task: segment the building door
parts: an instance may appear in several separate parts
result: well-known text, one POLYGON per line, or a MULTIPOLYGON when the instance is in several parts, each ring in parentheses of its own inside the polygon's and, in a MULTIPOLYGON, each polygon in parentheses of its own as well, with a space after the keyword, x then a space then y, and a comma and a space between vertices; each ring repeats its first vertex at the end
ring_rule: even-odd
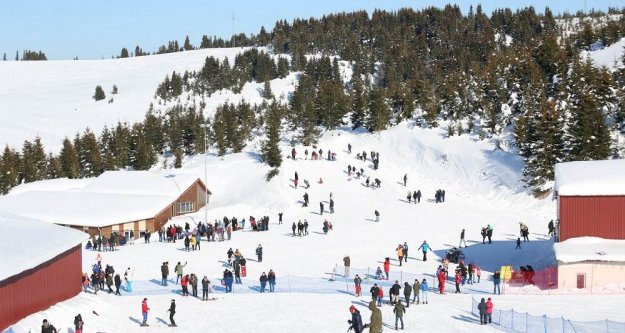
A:
POLYGON ((579 289, 583 289, 585 288, 586 274, 584 273, 578 273, 577 276, 577 288, 579 289))

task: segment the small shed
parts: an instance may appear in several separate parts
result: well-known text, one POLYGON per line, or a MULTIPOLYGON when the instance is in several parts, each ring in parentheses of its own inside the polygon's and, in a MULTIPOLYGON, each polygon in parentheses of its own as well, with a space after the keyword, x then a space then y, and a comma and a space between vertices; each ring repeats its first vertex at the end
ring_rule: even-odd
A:
POLYGON ((57 303, 75 296, 82 290, 80 286, 82 271, 82 242, 88 238, 87 234, 79 231, 32 219, 17 216, 0 211, 0 253, 4 256, 0 262, 0 332, 4 330, 14 323, 31 314, 44 310, 57 303))
POLYGON ((610 285, 620 285, 625 286, 625 240, 617 240, 605 239, 594 237, 582 237, 578 238, 572 238, 555 244, 554 247, 556 257, 558 264, 558 288, 573 289, 609 288, 610 285))
POLYGON ((555 179, 554 194, 557 200, 557 212, 559 224, 558 237, 560 241, 578 237, 598 237, 608 239, 625 239, 625 159, 617 160, 593 161, 582 161, 559 163, 555 165, 555 179))

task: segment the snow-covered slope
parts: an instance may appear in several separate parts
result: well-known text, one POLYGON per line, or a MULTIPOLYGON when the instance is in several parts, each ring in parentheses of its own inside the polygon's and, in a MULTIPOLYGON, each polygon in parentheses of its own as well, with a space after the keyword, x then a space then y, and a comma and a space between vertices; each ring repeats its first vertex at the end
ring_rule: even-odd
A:
POLYGON ((22 62, 8 61, 0 62, 0 143, 6 144, 20 148, 24 140, 31 140, 37 135, 42 138, 45 146, 54 151, 59 148, 65 136, 72 137, 75 133, 88 127, 97 133, 106 125, 114 125, 119 121, 135 122, 142 120, 153 98, 158 84, 173 71, 179 72, 199 70, 202 66, 207 55, 222 59, 229 56, 232 63, 236 54, 246 49, 240 48, 231 49, 206 49, 159 55, 117 59, 65 61, 34 61, 22 62), (107 96, 106 100, 95 102, 93 96, 97 85, 101 85, 107 96), (117 85, 119 92, 115 95, 111 95, 112 85, 117 85), (114 103, 106 103, 112 96, 114 103))
POLYGON ((590 57, 596 66, 604 66, 612 68, 624 65, 622 60, 625 53, 625 38, 622 38, 621 40, 609 46, 599 50, 593 51, 586 51, 582 52, 582 58, 590 57))
MULTIPOLYGON (((326 131, 316 148, 337 153, 337 161, 304 160, 304 147, 296 146, 297 160, 285 159, 279 175, 269 182, 263 181, 268 167, 258 161, 257 150, 251 145, 242 153, 218 157, 211 154, 207 157, 208 184, 213 194, 208 209, 209 222, 224 216, 248 219, 245 231, 234 232, 232 241, 210 243, 203 241, 201 251, 184 252, 182 243, 159 243, 155 234, 150 244, 137 243, 103 255, 103 262, 122 272, 129 266, 134 270, 134 292, 120 297, 84 294, 20 321, 11 330, 25 333, 46 318, 62 328, 67 327, 76 313, 83 314, 90 330, 113 332, 133 330, 138 325, 140 300, 147 296, 153 311, 149 321, 156 332, 167 330, 165 311, 172 297, 177 299, 179 327, 191 332, 199 326, 217 327, 222 332, 252 332, 259 329, 274 332, 335 332, 346 328, 347 308, 354 303, 368 319, 368 290, 373 282, 381 283, 387 292, 388 281, 365 280, 363 297, 355 299, 350 278, 332 282, 328 281, 334 266, 342 273, 342 256, 349 255, 352 261, 352 275, 372 273, 385 257, 391 257, 391 280, 412 281, 425 278, 432 284, 432 275, 447 249, 458 245, 460 230, 466 229, 468 248, 464 249, 468 259, 480 265, 483 271, 482 283, 462 287, 463 294, 430 295, 429 306, 409 307, 406 319, 407 332, 433 328, 438 332, 468 331, 476 324, 469 313, 471 294, 480 297, 491 290, 490 274, 503 265, 532 265, 538 269, 554 263, 552 243, 546 235, 548 220, 554 217, 555 205, 550 199, 538 200, 524 193, 518 181, 521 165, 515 155, 497 150, 494 144, 467 136, 445 139, 445 130, 416 128, 410 123, 403 123, 379 134, 357 133, 346 130, 326 131), (188 262, 184 272, 208 276, 217 287, 214 303, 178 296, 179 285, 160 286, 160 265, 168 260, 171 270, 177 262, 188 262), (248 261, 248 276, 232 295, 222 293, 219 280, 229 247, 240 249, 248 261), (277 293, 272 296, 257 293, 258 275, 274 269, 278 277, 277 293), (365 180, 347 176, 348 164, 364 170, 366 175, 381 180, 381 187, 375 189, 364 187, 365 180), (271 218, 269 232, 249 231, 249 215, 259 218, 266 215, 271 218), (310 222, 310 236, 291 237, 291 222, 305 219, 310 222), (523 244, 523 250, 514 250, 520 221, 529 225, 531 241, 523 244), (380 153, 380 169, 373 170, 371 161, 356 160, 356 152, 373 151, 380 153), (395 259, 395 248, 404 241, 410 245, 408 262, 400 267, 395 259), (493 244, 481 244, 480 228, 490 223, 495 229, 493 244), (406 192, 418 189, 425 195, 419 204, 407 203, 406 192), (424 239, 434 248, 425 263, 417 248, 424 239), (433 203, 434 192, 439 188, 447 190, 445 203, 433 203), (325 218, 333 223, 334 229, 325 236, 320 228, 325 218), (264 247, 263 263, 256 262, 254 252, 259 243, 264 247), (330 192, 335 202, 335 213, 330 215, 328 204, 330 192), (302 196, 306 191, 310 197, 310 207, 302 207, 302 196), (297 170, 301 186, 294 189, 292 178, 297 170), (277 225, 278 212, 284 212, 284 224, 277 225), (375 223, 373 212, 381 211, 381 222, 375 223), (301 188, 304 178, 312 184, 309 189, 301 188), (319 216, 319 204, 325 202, 325 213, 319 216), (346 153, 348 142, 354 147, 351 155, 346 153), (402 185, 404 173, 408 176, 407 186, 402 185)), ((534 315, 549 314, 584 320, 605 319, 625 321, 621 313, 607 306, 605 312, 588 315, 560 307, 563 302, 579 302, 599 306, 609 296, 563 296, 558 302, 546 296, 507 295, 495 297, 496 308, 508 308, 512 303, 518 311, 523 302, 546 302, 544 306, 533 306, 530 310, 534 315)), ((170 171, 204 176, 204 156, 185 159, 183 169, 170 171)), ((194 223, 204 220, 204 211, 174 219, 174 223, 194 223)), ((86 250, 82 269, 89 272, 96 253, 86 250)), ((391 307, 384 305, 383 316, 388 329, 393 326, 391 307)), ((291 151, 285 140, 282 148, 285 156, 291 151)))

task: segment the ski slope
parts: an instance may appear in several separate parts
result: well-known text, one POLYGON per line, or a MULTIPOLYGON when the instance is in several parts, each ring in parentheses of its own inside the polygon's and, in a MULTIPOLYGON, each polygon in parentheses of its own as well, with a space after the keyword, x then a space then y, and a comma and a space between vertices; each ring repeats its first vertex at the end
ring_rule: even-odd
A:
MULTIPOLYGON (((113 253, 102 253, 103 264, 112 264, 120 274, 129 266, 134 272, 134 291, 120 296, 83 294, 19 321, 10 332, 26 332, 37 329, 44 317, 63 331, 69 331, 74 316, 81 312, 88 331, 111 332, 135 331, 139 324, 141 300, 146 297, 151 308, 149 332, 169 331, 167 309, 171 297, 178 302, 176 318, 180 329, 189 332, 207 329, 223 332, 335 332, 347 329, 348 307, 355 303, 367 323, 370 313, 366 307, 371 284, 377 282, 384 286, 386 296, 393 279, 411 282, 425 278, 433 286, 432 276, 446 250, 458 245, 460 229, 467 229, 467 258, 481 266, 483 273, 481 283, 462 287, 463 294, 429 295, 429 304, 409 307, 405 318, 406 331, 458 332, 478 329, 485 332, 496 331, 494 327, 479 327, 470 312, 471 298, 489 296, 492 286, 489 276, 502 265, 532 265, 537 269, 554 263, 553 249, 546 235, 548 220, 555 216, 555 204, 549 199, 537 200, 526 194, 519 181, 521 164, 515 155, 495 149, 494 144, 465 135, 447 139, 443 130, 416 129, 412 123, 405 122, 384 132, 373 134, 338 130, 324 133, 317 148, 337 152, 337 161, 303 159, 304 147, 297 146, 297 160, 285 159, 278 175, 268 183, 263 180, 268 167, 258 161, 257 148, 252 144, 242 153, 217 157, 210 151, 207 161, 209 187, 213 193, 208 209, 209 222, 227 216, 247 219, 246 230, 234 232, 231 241, 210 243, 203 241, 201 251, 184 252, 182 242, 159 243, 156 234, 149 245, 140 240, 113 253), (188 262, 184 273, 196 273, 200 279, 206 274, 216 287, 213 295, 217 300, 209 302, 179 295, 180 289, 170 280, 169 286, 160 286, 160 264, 168 260, 171 272, 177 262, 188 262), (240 249, 248 261, 248 275, 241 285, 234 285, 234 294, 224 294, 219 282, 229 247, 240 249), (355 273, 364 275, 378 267, 386 256, 391 258, 391 281, 365 280, 362 298, 354 297, 351 279, 355 273), (277 293, 258 294, 258 276, 270 269, 277 273, 277 293), (347 164, 362 168, 368 176, 382 180, 380 189, 364 187, 364 178, 347 177, 347 164), (261 232, 249 231, 249 215, 257 217, 270 216, 270 231, 261 232), (520 250, 514 250, 521 220, 529 226, 531 241, 520 250), (380 168, 373 171, 371 161, 356 160, 355 154, 364 150, 380 152, 380 168), (351 256, 352 275, 349 279, 338 276, 335 282, 328 281, 334 268, 342 275, 342 257, 351 256), (302 219, 310 221, 309 236, 291 237, 291 223, 302 219), (396 261, 395 248, 405 241, 409 243, 409 260, 400 267, 396 261), (493 245, 481 245, 479 231, 488 223, 494 227, 493 245), (405 202, 406 191, 420 189, 424 196, 419 205, 405 202), (425 263, 416 248, 425 239, 434 249, 425 263), (312 184, 308 190, 293 187, 292 179, 297 170, 301 185, 306 178, 312 184), (434 191, 440 188, 446 190, 446 203, 433 203, 434 191), (325 236, 320 229, 324 219, 331 221, 335 228, 325 236), (264 247, 264 262, 256 262, 254 252, 259 243, 264 247), (335 202, 335 214, 327 212, 330 191, 335 202), (300 207, 304 191, 310 195, 310 207, 300 207), (319 201, 325 201, 326 213, 319 215, 319 201), (284 225, 277 225, 278 212, 284 212, 284 225), (381 222, 374 222, 374 209, 381 211, 381 222), (354 147, 351 155, 346 152, 348 142, 354 147), (408 174, 407 187, 403 185, 403 174, 408 174)), ((606 295, 550 295, 540 294, 494 296, 495 307, 578 320, 602 320, 625 321, 622 311, 623 298, 606 295), (581 307, 563 307, 562 304, 585 304, 581 307)), ((168 171, 194 174, 204 178, 204 156, 185 159, 183 169, 168 171)), ((197 222, 204 219, 204 210, 176 218, 173 223, 197 222)), ((386 331, 394 328, 392 308, 385 304, 382 311, 386 331)), ((83 269, 89 272, 97 253, 84 250, 83 269)), ((288 133, 284 133, 283 155, 289 154, 288 133)), ((62 185, 43 182, 42 187, 63 189, 62 185)), ((447 282, 448 291, 453 291, 453 285, 447 282)), ((36 183, 27 186, 36 191, 36 183)))

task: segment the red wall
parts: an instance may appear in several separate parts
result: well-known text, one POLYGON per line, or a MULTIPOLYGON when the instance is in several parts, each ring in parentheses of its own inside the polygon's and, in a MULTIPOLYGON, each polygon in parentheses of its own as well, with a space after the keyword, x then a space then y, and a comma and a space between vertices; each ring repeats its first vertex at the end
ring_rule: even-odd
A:
POLYGON ((609 239, 625 239, 625 196, 595 196, 591 197, 573 196, 559 196, 560 241, 575 237, 591 236, 609 239))
POLYGON ((82 257, 81 244, 34 268, 0 281, 0 330, 3 330, 30 314, 44 310, 57 303, 75 296, 81 291, 82 257))

